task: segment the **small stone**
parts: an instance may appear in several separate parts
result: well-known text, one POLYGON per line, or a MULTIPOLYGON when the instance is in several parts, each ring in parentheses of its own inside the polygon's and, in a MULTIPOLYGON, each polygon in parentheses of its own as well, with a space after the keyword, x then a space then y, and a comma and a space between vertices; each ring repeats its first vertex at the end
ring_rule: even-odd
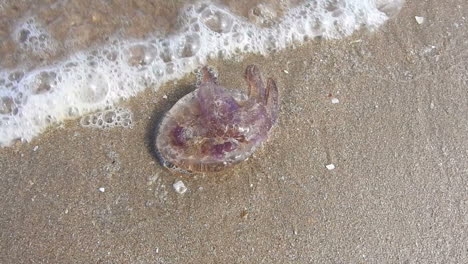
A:
POLYGON ((167 99, 168 98, 167 95, 163 95, 163 99, 167 99))
POLYGON ((339 103, 339 99, 337 98, 332 98, 331 100, 332 104, 338 104, 339 103))
POLYGON ((420 24, 424 23, 425 18, 424 17, 416 16, 415 15, 415 19, 418 24, 420 24))
POLYGON ((335 165, 333 164, 330 164, 326 165, 326 167, 328 170, 332 170, 335 169, 335 165))
POLYGON ((284 73, 288 74, 290 73, 286 70, 283 70, 284 73))
POLYGON ((182 194, 184 194, 187 190, 187 188, 183 182, 179 180, 180 181, 175 182, 173 185, 173 187, 177 193, 182 194))
POLYGON ((98 190, 103 193, 104 191, 105 193, 105 188, 104 187, 100 187, 98 190))
POLYGON ((35 146, 33 149, 34 152, 38 150, 39 146, 35 146))

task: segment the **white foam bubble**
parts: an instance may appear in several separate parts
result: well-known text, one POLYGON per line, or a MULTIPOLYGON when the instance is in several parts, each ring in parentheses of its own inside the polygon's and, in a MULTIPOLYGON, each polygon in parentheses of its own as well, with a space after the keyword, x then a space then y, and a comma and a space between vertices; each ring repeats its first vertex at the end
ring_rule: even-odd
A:
POLYGON ((83 116, 80 121, 81 126, 85 127, 94 128, 99 128, 101 129, 118 127, 131 128, 133 123, 133 114, 130 110, 122 108, 116 108, 114 109, 110 109, 83 116))
MULTIPOLYGON (((344 37, 363 27, 373 29, 383 24, 388 18, 388 13, 401 7, 402 0, 340 0, 331 2, 326 0, 309 1, 289 10, 280 21, 274 21, 274 10, 265 5, 256 7, 252 14, 258 17, 253 23, 235 15, 225 8, 209 3, 197 3, 186 7, 179 17, 180 31, 169 36, 161 37, 152 37, 142 40, 126 40, 118 39, 110 40, 108 44, 99 48, 79 52, 56 64, 28 71, 22 69, 10 70, 0 69, 0 146, 7 146, 17 139, 29 141, 51 124, 70 118, 76 118, 94 111, 112 108, 115 103, 133 96, 148 87, 157 88, 165 82, 179 78, 206 63, 206 59, 225 58, 237 58, 244 53, 259 53, 264 54, 318 37, 333 39, 344 37)), ((53 51, 54 41, 48 33, 32 18, 19 25, 15 33, 19 44, 25 49, 35 52, 53 51)), ((126 126, 123 121, 115 122, 114 119, 119 117, 132 123, 132 118, 122 118, 124 112, 106 110, 81 118, 81 125, 91 127, 103 127, 126 126)))
POLYGON ((46 30, 38 23, 34 17, 31 17, 18 24, 14 33, 13 39, 16 40, 19 45, 23 50, 31 52, 39 55, 52 52, 55 50, 56 42, 46 30))

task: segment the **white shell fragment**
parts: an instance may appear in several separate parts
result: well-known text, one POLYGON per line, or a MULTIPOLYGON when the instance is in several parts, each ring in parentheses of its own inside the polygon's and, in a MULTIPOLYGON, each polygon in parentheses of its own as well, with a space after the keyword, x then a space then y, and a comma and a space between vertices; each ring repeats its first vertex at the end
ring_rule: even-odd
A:
POLYGON ((332 170, 335 169, 335 165, 333 164, 330 164, 326 165, 326 167, 328 170, 332 170))
POLYGON ((178 193, 180 194, 184 194, 187 190, 187 188, 183 182, 179 180, 180 181, 175 182, 173 185, 174 190, 178 193))
POLYGON ((100 187, 98 190, 101 192, 105 192, 105 188, 104 187, 100 187))
POLYGON ((337 98, 332 98, 331 100, 332 104, 338 104, 339 103, 339 99, 337 98))
POLYGON ((416 16, 415 15, 415 19, 418 24, 420 24, 424 23, 425 18, 424 17, 416 16))

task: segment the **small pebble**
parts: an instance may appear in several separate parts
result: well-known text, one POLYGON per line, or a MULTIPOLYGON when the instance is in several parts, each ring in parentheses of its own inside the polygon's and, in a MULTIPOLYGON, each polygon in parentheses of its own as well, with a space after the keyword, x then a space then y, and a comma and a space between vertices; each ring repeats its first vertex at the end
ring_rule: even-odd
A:
POLYGON ((175 182, 173 185, 173 187, 177 193, 182 194, 184 194, 187 190, 187 188, 183 182, 179 180, 180 181, 175 182))
POLYGON ((35 146, 33 149, 34 152, 38 150, 39 146, 35 146))
POLYGON ((284 73, 288 74, 290 73, 286 70, 283 70, 284 73))
POLYGON ((335 169, 335 165, 333 164, 330 164, 326 165, 326 167, 328 170, 332 170, 335 169))
POLYGON ((415 15, 415 19, 418 24, 420 24, 424 23, 424 19, 425 21, 424 17, 416 16, 415 15))
POLYGON ((332 104, 336 104, 339 103, 339 99, 337 98, 332 98, 331 100, 332 104))
POLYGON ((101 192, 105 192, 105 188, 104 187, 100 187, 98 190, 101 192))
POLYGON ((167 99, 168 98, 167 95, 163 95, 163 99, 167 99))

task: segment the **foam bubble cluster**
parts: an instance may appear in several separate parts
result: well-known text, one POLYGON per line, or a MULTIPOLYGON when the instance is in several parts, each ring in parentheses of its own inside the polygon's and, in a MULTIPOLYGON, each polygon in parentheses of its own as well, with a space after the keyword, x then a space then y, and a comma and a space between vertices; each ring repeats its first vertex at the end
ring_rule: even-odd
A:
POLYGON ((44 30, 40 24, 36 21, 34 17, 32 17, 21 23, 17 26, 17 30, 13 33, 15 34, 14 38, 22 49, 33 53, 37 55, 45 54, 49 52, 53 52, 56 44, 55 41, 46 30, 44 30))
MULTIPOLYGON (((7 146, 16 140, 29 141, 51 124, 70 118, 76 118, 92 112, 110 108, 119 101, 133 96, 150 86, 156 88, 165 82, 179 78, 206 63, 206 59, 223 58, 231 58, 246 53, 259 53, 264 54, 318 37, 332 39, 348 36, 357 29, 364 27, 372 29, 382 25, 388 18, 386 11, 378 7, 390 8, 393 4, 400 7, 402 0, 339 0, 335 1, 317 0, 310 1, 289 10, 280 21, 273 21, 274 11, 265 6, 259 5, 251 13, 255 18, 253 23, 235 15, 225 8, 209 3, 197 3, 186 7, 179 17, 180 30, 170 36, 160 37, 155 36, 140 41, 116 39, 101 47, 76 53, 59 63, 27 71, 23 69, 9 70, 0 69, 0 146, 7 146)), ((54 41, 49 34, 36 23, 34 19, 30 19, 19 25, 16 32, 18 42, 24 49, 38 53, 54 50, 54 41)), ((114 119, 106 119, 107 112, 90 116, 82 125, 96 127, 107 127, 118 126, 114 119)), ((115 117, 120 116, 114 110, 115 117)))
POLYGON ((80 121, 81 126, 85 127, 96 128, 102 128, 100 129, 118 127, 131 128, 133 120, 133 115, 131 111, 127 109, 121 108, 114 109, 110 109, 83 116, 80 121))

